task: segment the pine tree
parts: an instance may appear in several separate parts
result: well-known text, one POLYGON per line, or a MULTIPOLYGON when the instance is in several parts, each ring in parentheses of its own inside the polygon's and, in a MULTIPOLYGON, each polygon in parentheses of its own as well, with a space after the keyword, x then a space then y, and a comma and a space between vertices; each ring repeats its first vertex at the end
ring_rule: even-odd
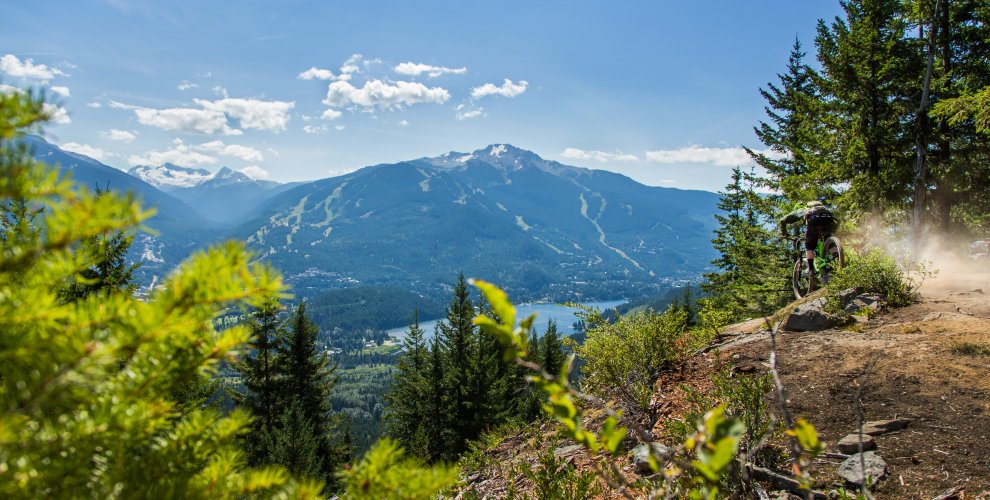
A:
POLYGON ((419 324, 418 309, 413 313, 413 319, 402 345, 402 352, 397 361, 393 383, 385 397, 387 404, 384 417, 386 434, 401 443, 412 456, 428 457, 426 437, 422 430, 425 421, 430 417, 427 412, 427 399, 429 394, 427 383, 429 364, 428 353, 423 339, 424 333, 419 324))
POLYGON ((284 327, 278 317, 281 306, 277 298, 271 297, 262 302, 251 314, 248 323, 251 330, 250 351, 236 366, 241 375, 242 383, 247 390, 246 394, 238 396, 238 403, 247 408, 253 415, 252 431, 246 438, 252 462, 258 464, 273 463, 268 453, 269 449, 268 441, 272 439, 276 428, 284 414, 281 387, 283 381, 279 377, 277 350, 285 335, 284 327))
POLYGON ((707 281, 701 288, 712 295, 712 300, 731 313, 732 317, 739 319, 765 313, 776 309, 786 297, 788 270, 788 257, 784 245, 769 228, 775 223, 772 203, 755 192, 753 179, 737 168, 733 171, 732 181, 721 194, 718 206, 721 212, 715 216, 719 223, 712 242, 720 257, 712 262, 719 270, 704 275, 707 281))
POLYGON ((475 314, 464 275, 460 274, 453 292, 453 297, 447 308, 445 321, 439 323, 439 338, 443 345, 443 350, 446 357, 446 365, 444 371, 446 392, 450 395, 452 406, 450 410, 452 416, 451 429, 455 437, 452 450, 456 455, 464 451, 466 441, 477 437, 476 419, 475 414, 477 401, 471 401, 474 386, 475 360, 474 351, 477 347, 477 331, 472 322, 475 314))
POLYGON ((832 165, 823 165, 818 177, 849 183, 849 189, 843 196, 845 206, 860 211, 903 206, 910 195, 914 170, 914 115, 923 67, 916 45, 906 37, 906 25, 902 0, 847 0, 841 2, 846 18, 836 18, 830 25, 820 20, 816 40, 817 56, 822 68, 821 89, 828 103, 826 119, 838 150, 832 165))
POLYGON ((557 328, 557 324, 555 320, 551 320, 548 324, 547 329, 540 341, 540 357, 544 370, 551 374, 555 375, 559 373, 564 363, 565 359, 562 343, 557 328))
POLYGON ((130 199, 111 193, 98 197, 35 161, 18 140, 26 132, 36 132, 45 118, 43 103, 30 92, 0 93, 0 206, 18 211, 17 206, 43 208, 45 213, 30 223, 4 224, 0 243, 0 354, 0 498, 124 497, 135 498, 286 496, 311 498, 321 492, 318 483, 296 484, 277 468, 248 469, 237 449, 237 437, 248 424, 247 414, 236 410, 227 416, 203 407, 180 412, 169 395, 194 373, 211 373, 248 339, 243 326, 215 332, 212 320, 219 311, 233 303, 256 303, 262 296, 280 293, 283 288, 275 274, 263 265, 251 265, 243 245, 230 243, 199 252, 174 270, 151 301, 141 302, 119 289, 66 304, 56 291, 90 263, 79 247, 95 236, 121 231, 133 231, 151 215, 130 199))
POLYGON ((817 167, 831 161, 830 153, 833 148, 828 145, 820 116, 824 103, 817 86, 819 76, 803 62, 806 54, 803 50, 800 41, 796 39, 789 56, 786 73, 778 75, 779 84, 768 83, 766 89, 760 89, 760 93, 766 102, 765 110, 770 122, 760 122, 754 130, 758 138, 768 148, 767 152, 746 149, 758 165, 766 171, 766 175, 757 180, 758 184, 777 192, 786 200, 792 203, 798 200, 814 199, 828 194, 829 179, 815 178, 824 170, 817 167))
POLYGON ((454 455, 451 448, 453 433, 451 428, 452 416, 447 407, 452 401, 447 390, 444 358, 441 349, 439 337, 439 325, 430 344, 430 349, 427 384, 426 412, 427 418, 423 423, 427 441, 429 462, 433 463, 446 459, 452 459, 454 455))
MULTIPOLYGON (((109 231, 85 240, 82 245, 81 253, 88 257, 88 266, 80 272, 59 291, 65 302, 73 302, 93 294, 106 294, 119 291, 131 294, 136 288, 133 275, 134 271, 140 267, 140 262, 127 264, 126 255, 133 241, 133 236, 122 231, 109 231)), ((105 195, 107 191, 97 187, 95 194, 97 198, 105 195)))
POLYGON ((326 468, 323 463, 327 457, 321 453, 325 439, 321 435, 317 425, 307 416, 302 404, 298 399, 294 398, 288 402, 279 416, 277 425, 267 439, 267 457, 270 463, 282 466, 295 475, 303 477, 321 477, 325 474, 326 468))
MULTIPOLYGON (((338 453, 332 445, 331 431, 338 425, 339 417, 333 414, 330 404, 330 394, 336 382, 334 375, 336 365, 330 363, 325 352, 320 352, 317 348, 318 329, 306 315, 306 302, 301 302, 290 319, 287 336, 279 349, 283 401, 298 404, 301 417, 308 423, 318 444, 316 449, 322 465, 322 473, 319 478, 326 479, 331 488, 334 483, 334 472, 337 465, 333 459, 338 453)), ((305 426, 296 428, 306 430, 305 426)))

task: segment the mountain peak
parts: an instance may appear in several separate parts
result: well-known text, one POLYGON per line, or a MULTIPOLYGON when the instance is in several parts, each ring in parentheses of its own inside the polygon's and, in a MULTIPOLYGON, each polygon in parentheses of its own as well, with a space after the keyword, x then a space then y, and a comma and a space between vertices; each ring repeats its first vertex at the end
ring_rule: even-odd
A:
POLYGON ((191 187, 197 185, 213 176, 209 170, 183 167, 169 163, 165 163, 159 166, 136 166, 127 171, 127 173, 144 181, 163 191, 170 191, 175 189, 191 187))

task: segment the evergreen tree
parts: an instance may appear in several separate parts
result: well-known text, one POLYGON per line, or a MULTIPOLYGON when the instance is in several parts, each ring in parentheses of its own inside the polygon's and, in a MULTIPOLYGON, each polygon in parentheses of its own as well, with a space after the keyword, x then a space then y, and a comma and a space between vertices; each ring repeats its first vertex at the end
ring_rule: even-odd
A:
POLYGON ((282 290, 281 282, 269 268, 252 264, 242 244, 230 243, 199 252, 172 272, 152 301, 143 302, 120 290, 66 304, 57 292, 72 276, 88 268, 88 256, 81 253, 80 247, 94 236, 134 230, 151 215, 129 199, 110 193, 98 197, 36 161, 18 140, 27 132, 35 133, 46 118, 42 102, 30 92, 0 93, 0 207, 6 207, 0 249, 0 353, 0 498, 95 498, 314 497, 321 491, 317 483, 296 484, 277 468, 248 469, 237 449, 237 437, 249 423, 243 411, 223 415, 212 409, 196 408, 181 412, 169 395, 194 373, 211 373, 247 340, 248 332, 243 326, 215 332, 212 319, 224 308, 243 301, 251 303, 282 290), (32 222, 31 212, 43 207, 45 215, 32 222))
POLYGON ((540 341, 540 347, 539 358, 545 371, 551 374, 555 375, 559 373, 565 361, 565 356, 563 352, 563 346, 557 328, 557 324, 555 320, 549 321, 547 329, 540 341))
POLYGON ((325 438, 321 436, 317 425, 307 416, 303 406, 298 399, 292 398, 279 416, 278 424, 268 436, 268 447, 266 455, 270 463, 282 466, 295 475, 305 477, 322 477, 326 470, 324 463, 327 456, 322 454, 321 450, 325 448, 325 438))
POLYGON ((920 77, 923 73, 920 55, 914 42, 906 37, 907 24, 903 15, 903 2, 899 0, 846 0, 841 2, 846 18, 836 18, 830 25, 820 20, 816 40, 819 61, 822 67, 821 89, 828 103, 826 119, 837 150, 833 162, 822 166, 817 177, 850 183, 842 198, 845 206, 860 211, 904 206, 910 194, 914 170, 914 114, 920 94, 920 77))
POLYGON ((475 355, 477 331, 472 322, 475 314, 464 275, 460 274, 453 292, 453 297, 446 311, 446 320, 439 323, 439 338, 442 343, 446 360, 444 372, 446 392, 451 397, 451 430, 454 436, 452 450, 455 455, 464 451, 466 441, 477 437, 476 418, 475 414, 477 401, 472 401, 475 385, 475 355))
POLYGON ((430 462, 454 458, 451 447, 452 436, 451 421, 451 414, 448 410, 448 405, 452 400, 447 392, 446 377, 444 370, 444 361, 439 338, 439 325, 430 344, 429 369, 427 383, 426 413, 427 417, 423 424, 427 439, 428 455, 430 462))
POLYGON ((271 297, 262 302, 251 314, 248 321, 251 332, 251 339, 249 343, 249 353, 235 366, 240 373, 242 382, 247 390, 246 394, 237 396, 238 403, 250 410, 253 416, 252 431, 246 438, 248 442, 248 449, 253 463, 260 464, 273 463, 269 456, 270 442, 284 412, 281 387, 282 381, 279 377, 277 350, 285 335, 284 327, 278 317, 281 306, 277 298, 271 297))
POLYGON ((414 310, 413 321, 402 344, 403 349, 396 363, 396 371, 392 385, 385 397, 387 404, 384 417, 386 435, 395 439, 413 456, 427 457, 428 452, 425 434, 422 430, 425 422, 430 416, 427 412, 429 356, 423 339, 424 333, 419 324, 418 310, 414 310))
POLYGON ((758 184, 779 193, 788 202, 811 199, 832 193, 827 192, 829 179, 816 178, 824 169, 818 167, 832 161, 830 151, 834 149, 827 141, 820 114, 823 110, 824 102, 817 87, 818 75, 803 62, 805 55, 800 41, 796 39, 789 56, 786 73, 778 75, 779 84, 768 83, 766 89, 760 89, 760 93, 766 102, 765 110, 770 122, 760 122, 754 130, 758 138, 767 148, 766 152, 745 148, 760 167, 766 171, 766 175, 756 180, 758 184))
MULTIPOLYGON (((330 404, 330 395, 336 381, 334 374, 337 365, 330 363, 324 352, 320 352, 317 347, 318 329, 307 316, 305 302, 301 302, 289 320, 289 329, 285 340, 279 348, 280 366, 280 376, 282 380, 282 395, 283 401, 298 405, 299 417, 288 415, 284 419, 301 418, 309 425, 293 427, 303 432, 310 428, 317 443, 317 454, 320 459, 322 473, 319 477, 327 480, 328 485, 333 485, 334 473, 337 464, 333 458, 338 455, 332 444, 331 431, 338 425, 339 417, 333 414, 330 404)), ((307 459, 298 463, 311 463, 307 459)))
POLYGON ((719 270, 704 275, 707 281, 701 288, 710 294, 715 302, 730 312, 733 318, 745 318, 776 310, 787 298, 789 258, 784 245, 770 228, 774 227, 773 204, 755 192, 752 179, 737 168, 733 172, 732 181, 721 194, 718 206, 721 212, 715 216, 719 223, 712 243, 720 255, 713 263, 719 270))
MULTIPOLYGON (((88 265, 63 287, 59 292, 65 302, 72 302, 94 294, 103 294, 120 291, 131 294, 137 288, 132 273, 141 265, 138 263, 127 264, 126 256, 134 237, 122 231, 108 231, 85 240, 82 245, 81 253, 87 256, 88 265)), ((104 196, 108 192, 97 187, 95 194, 97 198, 104 196)))

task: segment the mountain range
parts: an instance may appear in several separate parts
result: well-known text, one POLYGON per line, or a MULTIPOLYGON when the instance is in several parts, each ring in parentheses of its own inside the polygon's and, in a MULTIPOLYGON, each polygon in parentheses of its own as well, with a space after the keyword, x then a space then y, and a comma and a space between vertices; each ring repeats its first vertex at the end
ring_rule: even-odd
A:
POLYGON ((252 179, 226 167, 216 173, 172 165, 132 168, 129 174, 78 154, 65 152, 39 138, 30 138, 36 157, 71 173, 81 182, 132 191, 159 212, 148 224, 158 235, 142 235, 134 258, 157 258, 153 271, 160 273, 193 250, 224 238, 244 239, 256 254, 282 271, 298 293, 306 294, 360 284, 399 286, 425 293, 444 294, 459 271, 499 283, 519 298, 565 300, 630 296, 675 280, 695 280, 715 255, 710 243, 718 195, 709 192, 645 186, 619 174, 565 165, 508 144, 496 144, 468 153, 451 152, 440 156, 366 167, 345 175, 306 183, 280 184, 252 179))

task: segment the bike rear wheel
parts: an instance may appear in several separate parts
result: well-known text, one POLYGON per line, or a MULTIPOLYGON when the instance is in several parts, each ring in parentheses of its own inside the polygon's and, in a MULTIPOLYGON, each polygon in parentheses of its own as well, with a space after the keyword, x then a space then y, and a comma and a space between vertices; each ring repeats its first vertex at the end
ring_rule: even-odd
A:
POLYGON ((835 272, 844 267, 844 254, 841 243, 837 237, 832 236, 825 240, 823 247, 823 253, 822 257, 825 262, 824 268, 820 270, 820 278, 823 285, 827 285, 835 272))

